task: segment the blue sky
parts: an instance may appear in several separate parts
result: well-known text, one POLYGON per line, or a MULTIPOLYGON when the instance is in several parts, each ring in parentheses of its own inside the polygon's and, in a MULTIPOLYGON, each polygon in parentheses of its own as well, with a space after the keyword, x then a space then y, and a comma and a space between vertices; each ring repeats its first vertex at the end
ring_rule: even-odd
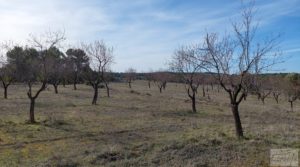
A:
MULTIPOLYGON (((123 71, 130 67, 136 68, 139 71, 145 71, 162 69, 167 68, 166 62, 172 55, 175 49, 182 45, 186 45, 198 43, 202 41, 205 32, 213 32, 222 33, 226 31, 230 33, 231 29, 230 20, 235 19, 240 9, 240 0, 212 0, 208 1, 200 0, 84 0, 26 0, 0 0, 0 41, 13 40, 19 43, 25 43, 30 33, 37 34, 41 33, 49 29, 54 30, 61 29, 65 29, 68 40, 65 42, 65 46, 74 45, 78 44, 80 41, 87 42, 95 40, 103 40, 107 43, 115 48, 115 63, 112 68, 115 71, 123 71)), ((271 33, 281 33, 281 48, 284 56, 288 58, 284 64, 277 65, 276 69, 284 69, 284 72, 300 72, 300 0, 256 0, 256 6, 258 9, 257 17, 260 22, 260 30, 258 34, 261 38, 271 33)))

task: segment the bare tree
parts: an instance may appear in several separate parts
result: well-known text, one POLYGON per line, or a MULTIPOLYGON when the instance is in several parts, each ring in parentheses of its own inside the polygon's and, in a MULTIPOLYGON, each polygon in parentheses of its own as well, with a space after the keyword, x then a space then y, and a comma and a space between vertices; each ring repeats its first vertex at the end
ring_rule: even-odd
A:
POLYGON ((286 76, 285 81, 285 88, 284 86, 285 93, 287 97, 289 103, 290 103, 291 110, 293 113, 294 106, 294 102, 298 99, 300 98, 300 76, 297 74, 290 74, 286 76))
POLYGON ((225 34, 223 38, 219 39, 216 34, 207 34, 205 38, 204 47, 208 56, 203 58, 207 63, 208 70, 217 74, 216 78, 223 89, 229 94, 231 107, 235 122, 236 134, 238 138, 244 138, 243 130, 239 112, 239 105, 245 96, 245 91, 247 91, 248 81, 246 76, 251 75, 256 75, 263 71, 268 69, 277 62, 273 58, 277 56, 278 52, 274 51, 278 45, 277 41, 278 37, 267 39, 260 43, 258 39, 254 40, 257 27, 253 19, 254 13, 253 5, 251 4, 242 10, 242 18, 241 23, 233 23, 234 37, 225 34))
POLYGON ((282 77, 280 76, 273 76, 270 84, 271 84, 272 89, 272 93, 273 97, 275 100, 278 105, 279 103, 279 98, 282 93, 283 93, 284 87, 284 81, 282 77))
POLYGON ((132 88, 131 83, 135 80, 136 76, 136 70, 133 68, 128 68, 125 72, 125 79, 128 84, 129 88, 132 88))
POLYGON ((258 97, 258 100, 261 100, 263 104, 265 104, 265 100, 270 94, 271 96, 272 90, 271 83, 269 82, 271 82, 269 77, 260 76, 256 76, 255 78, 254 89, 255 93, 258 97))
MULTIPOLYGON (((2 55, 0 58, 0 80, 4 89, 4 98, 7 99, 8 97, 8 88, 12 83, 15 79, 16 67, 7 60, 7 58, 3 58, 5 57, 2 55)), ((11 41, 5 41, 1 46, 1 50, 2 54, 7 54, 10 50, 11 51, 14 45, 15 44, 11 41)))
POLYGON ((154 80, 153 76, 153 72, 151 71, 147 73, 146 72, 145 77, 147 81, 148 87, 150 90, 151 86, 151 82, 154 80))
POLYGON ((198 88, 201 80, 199 72, 200 73, 202 69, 203 63, 197 61, 200 60, 195 58, 199 56, 194 54, 200 54, 204 53, 199 51, 197 47, 196 48, 192 46, 188 47, 183 47, 175 52, 170 63, 170 67, 172 71, 179 73, 179 74, 184 81, 186 90, 187 93, 192 102, 192 111, 196 113, 196 96, 198 88))
POLYGON ((160 72, 155 72, 153 75, 155 83, 159 89, 159 91, 161 94, 163 89, 164 90, 166 89, 167 81, 168 81, 168 77, 169 77, 167 72, 159 71, 160 72))
POLYGON ((113 80, 112 72, 110 71, 108 71, 104 73, 104 77, 103 81, 106 88, 107 96, 108 97, 110 97, 110 89, 109 85, 111 80, 113 80))
POLYGON ((48 79, 49 70, 52 66, 49 66, 48 60, 49 49, 59 45, 61 42, 65 40, 65 36, 64 32, 59 31, 53 32, 50 31, 43 34, 40 36, 35 36, 31 35, 31 39, 29 41, 34 48, 37 48, 37 51, 33 49, 25 49, 28 50, 24 53, 26 57, 27 55, 26 72, 25 81, 27 84, 28 88, 27 95, 30 100, 30 123, 35 123, 34 110, 35 106, 35 102, 40 93, 44 90, 45 90, 48 79), (40 81, 41 83, 40 87, 34 92, 32 87, 35 81, 40 81))
POLYGON ((93 43, 87 44, 82 44, 83 48, 89 57, 90 63, 90 72, 88 72, 86 76, 88 83, 92 86, 94 90, 94 94, 92 102, 93 106, 97 104, 98 95, 98 91, 100 83, 105 83, 108 90, 108 79, 107 74, 110 70, 110 67, 113 62, 113 49, 112 47, 108 47, 103 41, 94 41, 93 43))
POLYGON ((7 64, 3 65, 0 69, 0 80, 2 83, 2 85, 4 89, 4 98, 7 99, 8 97, 8 88, 12 83, 15 79, 14 75, 15 73, 15 68, 14 68, 10 65, 7 64))

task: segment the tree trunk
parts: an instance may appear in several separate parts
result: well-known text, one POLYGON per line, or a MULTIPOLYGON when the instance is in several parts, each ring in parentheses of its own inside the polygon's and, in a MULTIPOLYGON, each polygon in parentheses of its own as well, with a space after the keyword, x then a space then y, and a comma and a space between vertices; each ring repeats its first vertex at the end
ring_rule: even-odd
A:
POLYGON ((161 94, 162 92, 162 87, 159 87, 159 90, 161 94))
POLYGON ((291 112, 293 112, 293 101, 291 99, 290 104, 291 108, 291 112))
POLYGON ((35 123, 34 109, 35 105, 35 99, 34 98, 30 98, 30 103, 31 101, 30 106, 30 123, 35 123))
POLYGON ((265 105, 265 98, 263 97, 261 97, 261 102, 262 100, 263 105, 265 105))
POLYGON ((7 99, 7 92, 8 86, 4 86, 4 98, 7 99))
POLYGON ((246 95, 245 93, 243 98, 245 102, 247 99, 247 94, 246 95))
POLYGON ((192 103, 192 110, 195 114, 196 112, 196 103, 195 92, 193 92, 193 96, 191 97, 192 103))
POLYGON ((242 138, 244 137, 243 135, 243 131, 241 122, 239 114, 239 108, 238 110, 239 105, 237 104, 233 104, 231 105, 233 116, 234 116, 235 124, 236 131, 236 135, 238 138, 242 138))
POLYGON ((77 90, 76 83, 75 81, 73 84, 73 89, 76 90, 77 90))
POLYGON ((58 94, 58 85, 53 84, 53 86, 55 90, 55 94, 58 94))
POLYGON ((64 78, 63 81, 63 87, 66 87, 66 82, 64 78))
POLYGON ((205 89, 204 85, 202 89, 203 93, 203 97, 205 97, 206 96, 205 89))
POLYGON ((110 97, 110 90, 107 83, 105 84, 106 86, 107 97, 110 97))
POLYGON ((274 93, 273 92, 273 96, 277 104, 279 104, 279 95, 274 93))
POLYGON ((95 85, 94 88, 94 95, 92 103, 92 105, 96 105, 97 104, 98 94, 98 85, 95 85))
POLYGON ((129 86, 129 88, 133 88, 131 86, 131 82, 128 82, 129 86))
POLYGON ((150 90, 151 87, 151 83, 152 82, 148 81, 148 86, 150 90))

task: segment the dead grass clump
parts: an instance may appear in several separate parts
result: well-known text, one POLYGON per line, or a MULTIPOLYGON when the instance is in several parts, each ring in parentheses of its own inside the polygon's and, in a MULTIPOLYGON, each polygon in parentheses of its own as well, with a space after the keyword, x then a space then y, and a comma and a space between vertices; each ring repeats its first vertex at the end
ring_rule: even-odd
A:
POLYGON ((70 124, 66 121, 65 120, 63 116, 59 115, 58 116, 56 112, 55 114, 53 113, 47 113, 45 114, 47 118, 45 118, 47 119, 43 121, 43 124, 47 126, 54 127, 65 125, 66 125, 70 124))
POLYGON ((80 164, 71 159, 66 159, 60 156, 55 156, 51 158, 41 166, 50 167, 54 167, 52 166, 59 167, 76 167, 80 166, 80 164))
POLYGON ((133 90, 130 90, 130 93, 133 94, 140 95, 141 93, 137 91, 133 90))
POLYGON ((90 162, 93 165, 104 165, 118 161, 133 159, 138 157, 139 155, 133 152, 126 153, 122 152, 112 151, 107 151, 109 152, 105 152, 97 156, 90 162))

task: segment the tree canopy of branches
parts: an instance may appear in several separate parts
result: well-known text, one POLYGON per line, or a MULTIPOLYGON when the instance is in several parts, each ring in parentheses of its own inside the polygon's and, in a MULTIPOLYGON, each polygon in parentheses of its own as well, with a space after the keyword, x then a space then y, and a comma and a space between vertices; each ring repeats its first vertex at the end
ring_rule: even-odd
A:
POLYGON ((277 63, 276 58, 279 54, 276 51, 278 44, 278 36, 261 41, 255 38, 258 25, 254 23, 254 7, 252 3, 250 4, 246 4, 241 13, 241 21, 233 24, 233 36, 225 35, 220 39, 216 33, 206 34, 203 50, 207 53, 207 56, 200 57, 207 63, 207 69, 211 72, 217 73, 217 79, 222 88, 229 94, 231 107, 235 122, 236 134, 238 138, 243 138, 243 130, 239 112, 239 105, 246 94, 247 88, 249 85, 247 76, 254 76, 266 70, 270 69, 271 66, 277 63))
POLYGON ((125 72, 125 79, 128 84, 129 88, 133 88, 132 87, 131 83, 135 80, 136 76, 136 70, 133 68, 128 68, 125 72))
POLYGON ((155 83, 159 89, 159 92, 162 93, 162 90, 165 90, 167 85, 168 79, 169 81, 170 76, 168 72, 160 71, 156 72, 153 75, 153 76, 155 83))
POLYGON ((285 85, 284 90, 285 94, 287 97, 289 104, 290 102, 291 111, 293 111, 294 106, 294 102, 298 99, 300 98, 300 75, 298 74, 290 74, 285 77, 285 85))
POLYGON ((32 35, 30 41, 32 47, 24 47, 16 46, 7 53, 7 60, 9 64, 15 67, 16 76, 15 76, 18 81, 24 83, 28 86, 27 95, 30 100, 30 104, 29 121, 31 123, 35 123, 35 113, 34 115, 35 102, 39 95, 46 87, 49 77, 49 72, 55 62, 51 63, 50 58, 51 49, 55 48, 61 41, 65 40, 64 33, 62 32, 48 32, 38 37, 32 35), (38 82, 42 83, 38 86, 33 86, 38 82))
POLYGON ((203 54, 203 52, 199 52, 197 48, 198 47, 182 47, 181 49, 177 50, 173 56, 172 60, 170 63, 170 69, 175 72, 179 73, 180 76, 184 81, 186 85, 185 87, 188 95, 192 102, 192 111, 196 113, 196 95, 198 88, 201 83, 201 80, 200 73, 203 69, 203 62, 200 62, 195 58, 200 56, 195 54, 203 54))
POLYGON ((88 44, 82 44, 82 47, 89 57, 90 63, 90 67, 86 72, 85 76, 87 81, 88 81, 88 84, 92 86, 94 90, 94 94, 92 102, 93 106, 97 104, 98 95, 98 91, 100 83, 105 83, 106 85, 107 91, 109 91, 108 83, 109 79, 108 75, 106 74, 110 72, 110 67, 113 62, 114 57, 113 54, 113 49, 112 47, 108 47, 103 41, 95 41, 95 42, 88 44))

